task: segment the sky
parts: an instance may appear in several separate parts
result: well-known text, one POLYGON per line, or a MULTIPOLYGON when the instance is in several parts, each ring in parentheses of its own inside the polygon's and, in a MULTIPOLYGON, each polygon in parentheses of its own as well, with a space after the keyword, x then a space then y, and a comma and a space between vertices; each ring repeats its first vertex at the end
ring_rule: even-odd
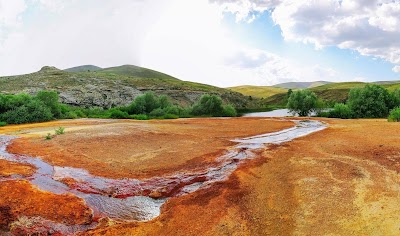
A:
POLYGON ((0 0, 0 76, 31 73, 46 65, 63 69, 88 64, 107 67, 131 64, 146 67, 166 73, 183 80, 204 83, 224 87, 243 85, 269 85, 293 81, 315 81, 322 80, 334 82, 400 80, 400 0, 190 0, 0 0))

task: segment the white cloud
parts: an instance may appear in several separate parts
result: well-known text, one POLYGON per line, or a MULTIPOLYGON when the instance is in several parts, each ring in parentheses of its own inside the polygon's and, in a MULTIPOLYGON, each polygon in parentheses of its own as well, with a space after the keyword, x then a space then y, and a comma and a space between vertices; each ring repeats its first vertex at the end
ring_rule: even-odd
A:
POLYGON ((237 19, 242 20, 254 14, 253 11, 264 11, 268 9, 272 9, 272 17, 275 23, 280 26, 284 39, 290 41, 294 41, 313 44, 318 48, 329 46, 336 46, 343 49, 349 49, 354 50, 365 56, 372 56, 383 59, 394 64, 400 64, 400 0, 326 0, 322 1, 308 0, 298 0, 294 1, 290 0, 272 1, 252 1, 218 0, 218 4, 229 5, 226 10, 237 14, 237 19), (233 9, 239 9, 243 6, 247 6, 240 10, 230 10, 233 9))
POLYGON ((224 11, 230 12, 236 15, 236 20, 241 21, 246 20, 244 21, 250 22, 254 20, 259 12, 263 12, 273 8, 279 4, 280 0, 260 0, 256 1, 250 0, 210 0, 211 3, 215 3, 220 5, 224 11))
POLYGON ((25 11, 26 7, 27 7, 24 1, 22 0, 11 0, 13 1, 5 0, 0 0, 0 28, 5 27, 15 27, 15 26, 20 24, 21 21, 20 14, 25 11))
POLYGON ((228 57, 226 61, 228 66, 236 73, 246 74, 252 84, 263 85, 271 85, 284 82, 297 81, 315 81, 319 80, 336 81, 343 79, 337 71, 331 68, 327 68, 318 64, 311 66, 283 58, 275 54, 261 50, 242 48, 242 49, 233 53, 233 57, 228 57))
POLYGON ((71 0, 35 0, 35 2, 39 3, 41 6, 42 7, 52 12, 58 12, 62 11, 65 7, 65 4, 67 4, 71 2, 71 0))
MULTIPOLYGON (((135 64, 158 70, 184 80, 206 83, 224 87, 243 84, 267 85, 289 81, 336 80, 345 79, 334 69, 318 65, 309 66, 304 62, 295 62, 275 54, 253 48, 249 48, 238 42, 234 38, 221 22, 224 10, 237 14, 239 20, 251 20, 260 12, 275 8, 274 14, 278 14, 283 3, 279 0, 260 1, 242 0, 229 0, 226 4, 219 0, 213 0, 211 5, 207 0, 200 1, 174 0, 121 0, 117 1, 99 0, 78 1, 74 0, 26 0, 38 8, 29 12, 29 22, 21 23, 21 15, 27 7, 20 7, 1 22, 8 22, 10 30, 0 43, 0 75, 27 73, 38 70, 45 64, 65 68, 85 64, 93 64, 104 67, 126 64, 135 64)), ((332 6, 341 7, 327 3, 320 13, 315 15, 307 21, 307 7, 314 11, 311 5, 299 6, 296 1, 289 5, 285 14, 281 12, 276 22, 281 25, 286 39, 312 42, 322 46, 335 44, 342 35, 335 36, 330 30, 324 15, 332 6), (330 32, 325 35, 317 30, 316 23, 321 23, 322 32, 330 32)), ((357 16, 349 20, 337 20, 337 24, 349 25, 353 24, 358 25, 357 16)), ((341 47, 357 47, 355 40, 341 43, 341 47)), ((346 6, 347 11, 364 7, 349 2, 346 6)), ((385 30, 396 28, 396 22, 385 26, 385 30)), ((367 7, 363 14, 369 14, 367 2, 367 7)), ((0 26, 0 35, 5 28, 0 26)), ((358 50, 367 50, 364 46, 358 50)), ((371 24, 364 20, 364 24, 371 24)), ((393 34, 397 32, 387 31, 393 34)))
POLYGON ((400 73, 400 66, 396 65, 398 66, 395 66, 392 68, 393 72, 398 73, 400 73))

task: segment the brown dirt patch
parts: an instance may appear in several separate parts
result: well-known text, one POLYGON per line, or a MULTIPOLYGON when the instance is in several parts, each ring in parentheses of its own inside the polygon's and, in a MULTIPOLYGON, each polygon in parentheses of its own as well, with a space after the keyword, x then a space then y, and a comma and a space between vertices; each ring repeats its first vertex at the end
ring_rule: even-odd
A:
MULTIPOLYGON (((43 134, 41 128, 33 128, 23 131, 26 137, 15 140, 9 148, 10 152, 43 157, 45 161, 58 166, 68 166, 87 169, 93 175, 115 178, 145 178, 169 174, 179 171, 188 171, 201 168, 210 165, 227 147, 232 145, 231 139, 282 130, 293 126, 293 122, 255 118, 245 118, 227 119, 210 118, 206 119, 189 119, 167 120, 137 121, 90 121, 85 120, 68 123, 64 123, 67 132, 50 140, 44 140, 43 136, 34 134, 43 134)), ((55 127, 62 125, 54 122, 49 124, 55 127)))
POLYGON ((73 195, 58 195, 51 193, 42 191, 34 187, 27 181, 20 180, 18 181, 4 181, 0 183, 0 228, 4 230, 8 228, 10 223, 22 216, 41 217, 55 222, 69 224, 86 224, 91 222, 92 218, 92 212, 85 204, 83 200, 73 195))

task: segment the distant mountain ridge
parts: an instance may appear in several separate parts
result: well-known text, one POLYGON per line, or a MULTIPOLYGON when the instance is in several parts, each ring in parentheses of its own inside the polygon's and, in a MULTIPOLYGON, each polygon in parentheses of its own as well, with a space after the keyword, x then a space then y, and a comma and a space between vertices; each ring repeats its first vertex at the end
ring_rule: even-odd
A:
POLYGON ((272 86, 273 87, 275 87, 287 89, 299 89, 312 88, 324 85, 333 83, 334 82, 324 81, 315 81, 313 82, 290 82, 277 84, 272 86))
POLYGON ((220 96, 225 102, 233 105, 238 108, 244 108, 251 107, 255 102, 243 94, 226 89, 204 84, 183 81, 171 76, 154 70, 132 65, 128 65, 106 68, 102 68, 92 65, 84 65, 62 70, 55 67, 45 66, 38 72, 22 75, 0 77, 0 93, 7 94, 14 94, 21 93, 34 94, 42 90, 50 90, 57 91, 61 102, 69 105, 85 107, 100 107, 107 108, 130 104, 136 96, 140 95, 146 92, 153 92, 158 95, 168 95, 171 99, 173 103, 185 106, 191 105, 196 101, 204 94, 214 94, 220 96))

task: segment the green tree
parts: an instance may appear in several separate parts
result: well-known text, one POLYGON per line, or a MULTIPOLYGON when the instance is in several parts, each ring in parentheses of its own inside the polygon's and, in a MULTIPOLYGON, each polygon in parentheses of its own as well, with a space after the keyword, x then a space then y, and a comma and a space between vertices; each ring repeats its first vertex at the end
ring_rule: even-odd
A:
POLYGON ((292 88, 291 90, 290 88, 287 92, 287 95, 288 99, 293 92, 292 88))
POLYGON ((318 99, 315 93, 307 89, 303 90, 301 90, 295 91, 291 94, 288 100, 287 107, 288 108, 290 112, 298 114, 300 116, 307 116, 312 112, 316 110, 318 106, 318 99))
POLYGON ((60 118, 62 113, 61 111, 61 107, 59 101, 59 97, 56 91, 41 91, 37 93, 36 98, 43 102, 46 106, 50 108, 51 111, 55 118, 60 118))
POLYGON ((217 116, 221 114, 223 110, 222 101, 222 100, 219 96, 206 94, 202 96, 201 96, 200 100, 193 106, 192 113, 194 115, 206 115, 217 116))
POLYGON ((52 113, 49 107, 48 107, 41 101, 33 99, 26 104, 6 112, 1 115, 1 120, 6 122, 10 124, 16 124, 29 123, 47 121, 51 120, 54 118, 52 113))
POLYGON ((395 107, 396 103, 394 95, 389 93, 384 87, 377 85, 371 84, 373 85, 368 84, 363 88, 355 88, 350 90, 348 102, 347 103, 351 110, 354 117, 359 118, 378 118, 387 117, 389 111, 395 107))

